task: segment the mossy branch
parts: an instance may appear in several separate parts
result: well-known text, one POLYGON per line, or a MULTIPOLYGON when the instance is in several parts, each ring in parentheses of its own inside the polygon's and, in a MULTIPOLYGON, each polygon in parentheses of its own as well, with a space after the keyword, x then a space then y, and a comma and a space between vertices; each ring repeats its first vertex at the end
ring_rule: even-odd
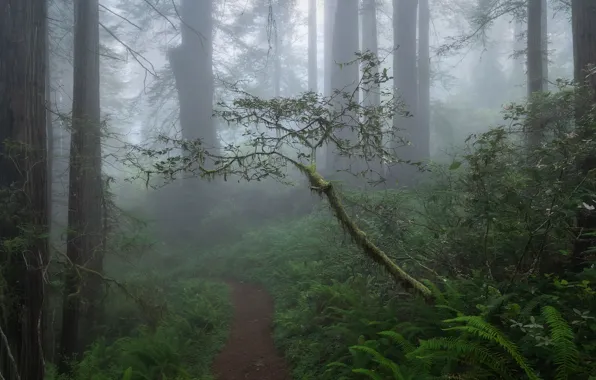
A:
POLYGON ((428 299, 432 298, 432 293, 429 288, 411 276, 389 258, 386 253, 376 246, 348 215, 339 198, 332 184, 324 179, 316 170, 314 166, 308 166, 292 160, 292 162, 302 173, 306 175, 313 190, 326 197, 329 202, 331 208, 340 224, 348 233, 358 247, 362 249, 367 256, 382 266, 389 272, 396 282, 409 291, 417 293, 428 299))

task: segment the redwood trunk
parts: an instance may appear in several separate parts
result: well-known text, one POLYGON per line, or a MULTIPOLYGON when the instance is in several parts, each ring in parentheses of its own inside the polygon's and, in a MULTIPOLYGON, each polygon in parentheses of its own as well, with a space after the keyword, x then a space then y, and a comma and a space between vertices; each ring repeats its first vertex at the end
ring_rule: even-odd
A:
MULTIPOLYGON (((588 91, 591 91, 592 98, 591 105, 578 102, 577 117, 577 123, 581 138, 593 138, 590 125, 584 125, 592 123, 589 119, 584 121, 585 110, 596 103, 596 76, 588 74, 590 69, 596 65, 596 3, 592 0, 572 0, 572 22, 574 57, 574 75, 577 83, 586 85, 588 91)), ((575 243, 573 255, 573 265, 575 270, 581 271, 585 266, 584 256, 587 250, 596 245, 595 239, 589 235, 596 231, 596 212, 581 208, 578 214, 578 237, 575 243)), ((596 157, 592 156, 580 163, 580 169, 586 173, 596 167, 596 157)), ((588 205, 593 203, 592 199, 588 198, 584 200, 588 205)))
POLYGON ((89 0, 75 3, 74 77, 72 117, 72 129, 70 154, 68 227, 67 256, 71 264, 65 278, 65 284, 61 346, 60 371, 66 374, 69 370, 68 362, 74 355, 83 351, 84 343, 79 335, 79 329, 84 329, 86 339, 93 335, 91 330, 99 313, 98 303, 101 284, 99 276, 92 274, 84 268, 101 273, 103 257, 102 244, 102 203, 100 110, 99 91, 99 15, 98 0, 89 0))
POLYGON ((7 347, 3 339, 0 344, 0 373, 4 379, 39 380, 44 378, 43 337, 44 271, 48 261, 47 221, 47 164, 45 94, 46 56, 46 2, 41 0, 0 0, 0 243, 0 265, 3 282, 3 301, 0 307, 0 326, 8 341, 7 347))

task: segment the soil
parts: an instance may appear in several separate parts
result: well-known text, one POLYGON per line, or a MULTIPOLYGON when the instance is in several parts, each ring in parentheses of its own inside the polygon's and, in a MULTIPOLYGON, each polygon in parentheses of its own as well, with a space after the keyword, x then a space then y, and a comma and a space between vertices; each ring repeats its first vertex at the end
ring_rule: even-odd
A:
POLYGON ((283 358, 277 351, 272 338, 272 323, 274 308, 272 298, 265 290, 255 285, 241 282, 228 282, 232 290, 232 298, 234 309, 234 315, 229 337, 225 347, 215 360, 213 367, 213 372, 216 380, 291 380, 287 364, 283 358))

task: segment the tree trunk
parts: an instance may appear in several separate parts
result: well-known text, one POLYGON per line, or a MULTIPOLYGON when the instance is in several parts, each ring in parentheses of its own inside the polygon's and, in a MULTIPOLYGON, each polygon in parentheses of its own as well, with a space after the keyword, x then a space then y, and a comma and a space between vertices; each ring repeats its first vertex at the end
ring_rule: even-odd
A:
MULTIPOLYGON (((331 73, 333 72, 335 64, 333 60, 333 36, 335 15, 337 4, 337 0, 324 0, 324 76, 323 74, 324 82, 324 96, 328 97, 332 95, 331 73)), ((331 174, 333 169, 329 165, 332 163, 331 156, 332 147, 328 145, 324 145, 320 155, 320 159, 316 160, 320 163, 318 166, 324 173, 331 174)))
MULTIPOLYGON (((353 64, 349 65, 345 64, 356 59, 355 53, 359 50, 358 7, 358 0, 342 0, 337 3, 335 19, 343 22, 334 22, 333 43, 333 61, 344 66, 334 65, 331 75, 331 86, 333 91, 337 90, 347 94, 353 93, 356 89, 359 75, 358 65, 353 64)), ((351 162, 350 158, 340 155, 331 146, 327 153, 327 170, 331 173, 343 170, 359 171, 361 168, 358 162, 351 162)), ((356 117, 353 112, 347 111, 343 117, 346 127, 336 133, 337 138, 353 141, 355 137, 349 126, 356 117)), ((335 105, 339 109, 345 109, 348 105, 341 95, 334 99, 335 105)), ((341 173, 334 174, 333 179, 351 180, 352 176, 341 173)))
POLYGON ((69 373, 68 362, 74 355, 83 352, 84 345, 79 335, 79 329, 84 331, 86 340, 93 336, 91 329, 98 318, 101 284, 99 276, 90 273, 82 268, 101 273, 104 253, 101 248, 102 236, 101 128, 100 123, 99 72, 99 13, 98 0, 90 0, 83 2, 75 2, 74 62, 72 122, 70 157, 67 256, 71 265, 65 279, 65 284, 61 341, 60 373, 69 373))
MULTIPOLYGON (((586 85, 586 90, 591 92, 590 104, 584 104, 581 96, 577 108, 576 114, 580 138, 593 138, 592 126, 593 122, 584 119, 587 110, 596 103, 596 75, 587 74, 596 64, 596 3, 591 0, 572 0, 572 24, 574 56, 574 76, 577 83, 586 85)), ((584 258, 585 252, 596 244, 596 240, 590 236, 596 229, 596 213, 582 207, 578 213, 577 224, 580 236, 576 239, 572 259, 572 265, 576 271, 581 271, 586 265, 584 258)), ((590 156, 578 165, 585 174, 596 167, 596 157, 590 156)), ((593 203, 592 198, 586 198, 585 201, 588 205, 593 203)))
POLYGON ((430 158, 430 74, 430 17, 429 0, 420 0, 419 7, 419 17, 418 78, 418 120, 417 124, 420 139, 418 151, 421 153, 423 158, 430 158))
MULTIPOLYGON (((182 40, 180 45, 170 50, 169 59, 176 83, 179 105, 179 119, 182 137, 189 140, 201 140, 203 148, 209 152, 216 154, 219 148, 218 139, 214 122, 212 118, 214 89, 213 76, 212 19, 213 5, 211 0, 196 1, 192 0, 183 0, 179 9, 182 16, 181 34, 182 40)), ((181 207, 175 211, 177 219, 179 234, 179 238, 188 241, 196 241, 201 239, 196 235, 201 232, 199 224, 203 216, 208 214, 217 200, 217 195, 212 185, 199 179, 184 179, 178 188, 182 193, 177 195, 180 199, 177 205, 181 207)), ((206 166, 210 167, 212 163, 206 162, 206 166)))
MULTIPOLYGON (((377 15, 376 0, 363 0, 361 16, 362 24, 362 52, 368 51, 372 53, 377 57, 378 55, 378 42, 377 15)), ((371 83, 362 91, 363 105, 370 107, 379 107, 381 103, 381 90, 379 84, 371 83)), ((375 173, 378 173, 379 177, 384 176, 384 168, 381 162, 368 162, 369 169, 375 173)), ((379 66, 374 66, 371 70, 371 75, 377 75, 379 72, 379 66)))
POLYGON ((398 164, 389 169, 390 186, 394 184, 409 186, 414 185, 417 170, 407 162, 415 162, 422 157, 426 158, 429 154, 420 150, 423 138, 417 129, 418 93, 416 54, 417 0, 393 0, 393 21, 394 43, 396 49, 393 56, 394 92, 397 99, 400 99, 407 114, 400 113, 395 115, 393 121, 393 130, 395 134, 411 144, 407 146, 394 137, 393 146, 397 158, 408 161, 404 164, 398 164))
MULTIPOLYGON (((376 0, 364 0, 362 8, 362 48, 363 52, 369 51, 378 57, 378 34, 377 27, 376 4, 376 0)), ((372 83, 369 88, 364 90, 364 103, 371 106, 379 106, 381 102, 380 91, 380 85, 372 83)), ((373 76, 379 72, 379 68, 375 66, 372 70, 373 76)))
POLYGON ((316 0, 309 0, 309 12, 308 25, 309 29, 308 52, 308 87, 309 91, 317 92, 318 82, 317 45, 317 17, 316 0))
POLYGON ((541 0, 541 35, 542 57, 542 69, 543 87, 544 91, 548 91, 549 85, 549 78, 548 61, 549 57, 548 50, 548 5, 547 0, 541 0))
POLYGON ((44 380, 43 336, 44 271, 48 261, 47 218, 47 149, 45 95, 47 2, 38 0, 0 0, 0 226, 0 265, 3 284, 3 301, 0 307, 0 325, 2 336, 0 347, 0 373, 5 380, 44 380))
MULTIPOLYGON (((318 47, 317 40, 318 42, 317 25, 317 0, 309 0, 308 35, 308 90, 318 93, 318 62, 317 53, 318 47)), ((314 147, 311 152, 311 161, 316 164, 319 160, 320 153, 314 147)))
MULTIPOLYGON (((543 23, 543 16, 545 12, 543 0, 528 0, 527 47, 527 82, 528 98, 531 98, 536 93, 541 92, 546 90, 545 85, 546 83, 544 69, 544 58, 547 53, 543 33, 544 28, 543 23)), ((529 128, 528 139, 529 146, 536 146, 542 141, 542 124, 536 112, 534 112, 529 128)))
POLYGON ((325 96, 330 96, 332 92, 331 76, 334 69, 335 63, 333 60, 333 37, 335 14, 337 6, 337 0, 324 0, 325 9, 324 18, 324 58, 325 62, 324 73, 324 77, 325 81, 324 86, 324 92, 325 96))

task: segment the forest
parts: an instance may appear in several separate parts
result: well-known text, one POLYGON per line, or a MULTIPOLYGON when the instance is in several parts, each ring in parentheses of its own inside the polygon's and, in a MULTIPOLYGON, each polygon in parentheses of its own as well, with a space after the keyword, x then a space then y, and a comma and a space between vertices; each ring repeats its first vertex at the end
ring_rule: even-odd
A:
POLYGON ((473 379, 596 380, 596 0, 0 0, 0 380, 453 380, 473 379))

